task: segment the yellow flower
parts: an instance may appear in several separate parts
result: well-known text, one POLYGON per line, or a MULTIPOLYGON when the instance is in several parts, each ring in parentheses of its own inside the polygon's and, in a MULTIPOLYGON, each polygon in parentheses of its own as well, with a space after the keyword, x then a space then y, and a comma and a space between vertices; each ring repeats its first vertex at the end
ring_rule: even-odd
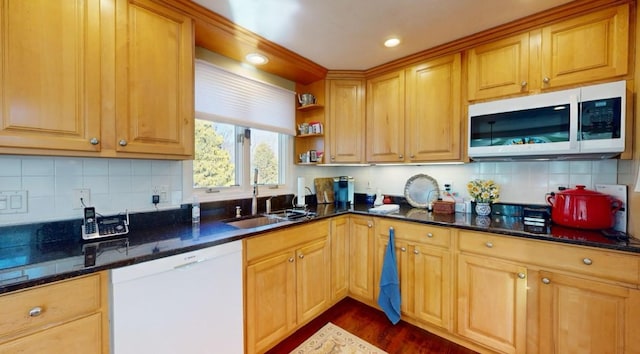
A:
POLYGON ((493 180, 475 180, 468 182, 467 187, 470 196, 477 202, 484 202, 493 203, 499 200, 500 189, 493 180))

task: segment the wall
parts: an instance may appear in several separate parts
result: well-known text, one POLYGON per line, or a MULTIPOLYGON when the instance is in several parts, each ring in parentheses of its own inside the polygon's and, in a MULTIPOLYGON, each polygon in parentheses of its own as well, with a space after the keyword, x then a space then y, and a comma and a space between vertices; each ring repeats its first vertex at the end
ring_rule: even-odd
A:
POLYGON ((466 184, 470 179, 494 179, 501 186, 501 202, 545 204, 545 193, 556 190, 558 186, 574 186, 578 184, 586 185, 591 190, 595 184, 617 184, 618 174, 630 173, 630 161, 606 160, 594 161, 546 161, 524 162, 485 162, 460 165, 391 166, 351 167, 316 167, 298 168, 297 174, 305 177, 307 184, 311 187, 314 177, 348 175, 355 177, 355 192, 364 193, 370 180, 373 190, 380 188, 383 194, 404 195, 404 189, 407 179, 416 174, 426 174, 436 179, 441 189, 445 183, 452 183, 452 190, 467 198, 466 184))
POLYGON ((0 225, 18 224, 41 221, 82 218, 83 209, 73 209, 73 190, 79 188, 89 188, 91 192, 91 204, 96 207, 96 211, 104 215, 116 214, 127 210, 131 212, 155 210, 151 200, 153 186, 162 185, 168 186, 170 202, 160 204, 159 209, 179 206, 182 200, 182 161, 172 161, 52 157, 22 156, 0 155, 0 191, 27 190, 28 213, 14 214, 0 214, 0 225))

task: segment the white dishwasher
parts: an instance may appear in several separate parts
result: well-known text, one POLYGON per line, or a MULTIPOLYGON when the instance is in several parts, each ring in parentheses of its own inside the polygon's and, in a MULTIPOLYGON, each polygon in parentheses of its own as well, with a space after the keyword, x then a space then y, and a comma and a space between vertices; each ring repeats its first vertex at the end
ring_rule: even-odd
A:
POLYGON ((241 240, 216 246, 111 270, 112 322, 112 353, 117 354, 173 354, 177 353, 204 354, 223 353, 227 354, 244 353, 243 324, 243 305, 241 240))

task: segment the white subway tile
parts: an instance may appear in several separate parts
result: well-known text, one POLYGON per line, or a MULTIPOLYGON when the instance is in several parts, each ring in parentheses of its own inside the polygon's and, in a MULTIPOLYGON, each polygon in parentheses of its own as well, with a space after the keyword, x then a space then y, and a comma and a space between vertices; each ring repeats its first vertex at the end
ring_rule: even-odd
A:
POLYGON ((26 158, 22 160, 22 176, 54 176, 54 159, 36 158, 26 158))
POLYGON ((83 164, 83 174, 86 176, 109 176, 109 159, 99 159, 95 158, 93 159, 84 159, 83 164))
POLYGON ((119 159, 109 159, 109 176, 130 176, 132 172, 132 160, 123 159, 117 160, 119 159))
POLYGON ((0 176, 22 176, 22 160, 19 158, 11 156, 6 157, 0 156, 0 176))
POLYGON ((570 161, 570 173, 573 174, 587 174, 591 173, 592 169, 591 170, 592 162, 590 161, 570 161))
POLYGON ((51 197, 55 195, 55 185, 53 176, 24 176, 22 179, 23 190, 27 190, 30 197, 51 197))

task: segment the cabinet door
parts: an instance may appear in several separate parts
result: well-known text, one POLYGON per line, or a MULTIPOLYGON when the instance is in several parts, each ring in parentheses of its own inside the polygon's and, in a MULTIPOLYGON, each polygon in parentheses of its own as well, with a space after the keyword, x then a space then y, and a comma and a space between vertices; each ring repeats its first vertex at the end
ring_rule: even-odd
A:
POLYGON ((260 352, 264 349, 269 347, 286 336, 296 325, 296 286, 295 276, 296 268, 294 251, 287 251, 270 256, 247 267, 246 274, 246 315, 247 353, 253 353, 260 352))
POLYGON ((457 331, 460 335, 488 346, 503 353, 524 353, 526 348, 526 269, 520 266, 487 258, 461 254, 458 260, 458 316, 457 331))
POLYGON ((350 222, 350 242, 349 246, 350 262, 350 273, 349 292, 357 298, 370 301, 374 301, 374 238, 373 219, 366 217, 351 217, 350 222))
POLYGON ((637 331, 638 323, 639 291, 620 286, 591 281, 575 277, 540 271, 539 339, 540 353, 630 353, 638 351, 637 334, 632 335, 632 331, 637 331))
POLYGON ((484 99, 520 93, 528 90, 529 82, 529 33, 518 35, 493 42, 473 48, 468 51, 468 100, 484 99))
POLYGON ((552 25, 543 28, 541 41, 542 77, 544 87, 555 87, 587 82, 619 76, 627 74, 628 68, 629 16, 629 7, 625 4, 552 25))
POLYGON ((451 329, 451 258, 449 252, 432 247, 416 244, 409 248, 409 256, 412 260, 409 267, 413 267, 413 277, 410 281, 415 284, 414 294, 414 316, 421 321, 429 323, 447 329, 451 329))
POLYGON ((327 129, 327 138, 329 141, 329 163, 337 163, 362 162, 364 157, 365 120, 364 80, 329 80, 329 100, 328 105, 329 111, 327 129))
POLYGON ((18 1, 0 0, 0 7, 0 87, 0 147, 32 148, 81 151, 99 151, 101 113, 100 68, 101 47, 100 16, 100 2, 95 0, 70 0, 18 1))
POLYGON ((349 287, 349 218, 347 217, 334 218, 331 222, 331 293, 332 301, 336 302, 348 295, 349 287))
POLYGON ((366 103, 367 107, 366 122, 366 156, 368 162, 402 162, 404 159, 405 87, 404 71, 398 71, 367 80, 367 94, 366 103))
POLYGON ((123 152, 181 155, 187 158, 193 155, 194 114, 193 77, 193 22, 189 17, 148 0, 117 0, 116 63, 116 151, 123 152))
POLYGON ((407 69, 406 74, 406 150, 410 162, 425 161, 455 160, 461 158, 461 118, 460 114, 461 104, 460 96, 461 78, 460 74, 461 68, 460 53, 435 60, 407 69))
POLYGON ((104 339, 102 333, 103 315, 99 313, 94 314, 41 331, 0 345, 0 353, 82 353, 91 354, 108 353, 103 350, 104 339))
POLYGON ((311 319, 315 317, 329 307, 330 299, 330 269, 326 266, 330 264, 330 253, 328 237, 304 246, 296 251, 297 305, 297 319, 299 324, 311 319))

